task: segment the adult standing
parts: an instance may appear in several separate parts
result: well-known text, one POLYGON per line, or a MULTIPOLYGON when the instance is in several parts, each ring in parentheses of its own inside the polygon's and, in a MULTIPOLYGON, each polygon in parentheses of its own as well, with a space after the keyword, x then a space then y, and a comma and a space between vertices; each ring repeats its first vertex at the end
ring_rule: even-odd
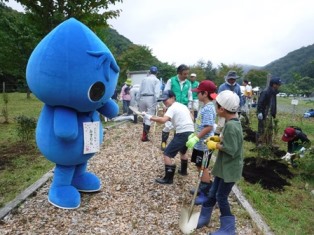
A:
POLYGON ((246 87, 245 85, 245 90, 246 102, 249 110, 251 108, 252 104, 252 100, 253 92, 251 82, 248 81, 246 87))
POLYGON ((187 152, 186 142, 188 141, 188 137, 194 132, 194 125, 191 114, 187 106, 180 103, 176 101, 176 97, 174 93, 170 90, 165 90, 162 95, 158 100, 163 102, 167 109, 166 113, 161 117, 154 116, 144 113, 144 118, 160 123, 166 123, 167 121, 171 121, 175 130, 175 134, 173 138, 169 144, 164 151, 163 155, 164 159, 165 169, 165 176, 162 178, 158 178, 154 181, 161 184, 172 184, 175 172, 176 166, 172 161, 179 152, 181 156, 181 161, 183 160, 187 161, 188 159, 186 152, 187 152))
MULTIPOLYGON (((218 94, 223 91, 225 90, 229 90, 232 91, 237 94, 240 100, 240 104, 238 112, 240 112, 242 105, 243 107, 244 101, 244 100, 241 93, 241 88, 239 84, 236 81, 239 77, 236 72, 237 71, 229 71, 225 77, 225 82, 219 86, 218 90, 218 94)), ((219 135, 220 134, 225 123, 225 118, 223 117, 218 117, 218 121, 216 130, 216 134, 219 135)))
POLYGON ((130 89, 131 91, 132 86, 132 82, 131 78, 127 78, 127 79, 121 90, 120 97, 121 101, 122 99, 123 107, 123 114, 127 114, 128 115, 132 113, 129 109, 131 98, 130 89))
MULTIPOLYGON (((189 102, 193 101, 192 100, 191 82, 187 79, 189 74, 189 68, 186 64, 181 64, 177 69, 177 75, 173 77, 168 80, 165 87, 165 91, 170 90, 175 94, 176 98, 176 102, 183 104, 188 107, 189 102)), ((173 127, 171 123, 172 122, 166 122, 164 128, 162 132, 162 136, 161 149, 165 150, 170 131, 173 127)))
MULTIPOLYGON (((148 76, 143 79, 140 86, 138 94, 139 96, 138 98, 139 110, 143 112, 143 111, 150 115, 154 115, 156 111, 157 103, 157 98, 159 97, 160 91, 160 82, 156 75, 157 75, 159 69, 155 66, 151 66, 148 76)), ((146 118, 147 119, 143 119, 143 131, 141 139, 144 142, 149 141, 148 135, 150 130, 151 122, 150 120, 146 118)))
MULTIPOLYGON (((134 107, 138 107, 138 96, 140 85, 138 84, 135 85, 134 84, 130 90, 130 93, 131 97, 130 106, 134 107)), ((134 113, 133 114, 134 118, 133 123, 137 123, 137 117, 138 115, 134 113)))
MULTIPOLYGON (((242 98, 243 100, 243 104, 241 108, 241 113, 242 117, 244 117, 246 126, 247 125, 249 125, 249 101, 250 99, 251 101, 252 93, 251 91, 247 91, 249 90, 248 85, 249 87, 248 82, 249 84, 248 80, 244 79, 241 87, 242 98)), ((251 85, 250 87, 252 88, 251 85)))
MULTIPOLYGON (((189 109, 192 110, 194 118, 194 123, 197 117, 199 108, 199 104, 198 93, 196 92, 192 92, 192 102, 188 104, 190 105, 189 109)), ((191 73, 190 78, 191 85, 191 89, 197 89, 200 83, 196 80, 197 76, 195 73, 191 73)))
MULTIPOLYGON (((277 108, 277 101, 276 96, 279 92, 279 89, 282 83, 280 79, 278 78, 272 78, 269 83, 269 85, 266 89, 262 91, 258 100, 257 107, 258 128, 257 139, 257 144, 261 143, 262 141, 261 139, 265 132, 265 129, 267 117, 276 118, 277 108)), ((269 120, 269 123, 272 127, 272 120, 269 120)), ((267 138, 266 141, 268 140, 267 138)))

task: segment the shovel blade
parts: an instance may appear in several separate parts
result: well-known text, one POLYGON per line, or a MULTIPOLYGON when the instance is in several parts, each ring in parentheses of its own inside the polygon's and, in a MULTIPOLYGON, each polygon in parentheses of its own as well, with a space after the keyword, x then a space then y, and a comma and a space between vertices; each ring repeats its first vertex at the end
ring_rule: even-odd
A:
POLYGON ((141 111, 140 113, 137 107, 129 106, 129 109, 135 114, 141 117, 143 117, 141 111))
POLYGON ((181 231, 185 234, 189 234, 193 232, 196 228, 197 226, 200 213, 201 212, 192 213, 190 216, 189 211, 189 209, 185 208, 183 208, 180 215, 179 226, 181 231))

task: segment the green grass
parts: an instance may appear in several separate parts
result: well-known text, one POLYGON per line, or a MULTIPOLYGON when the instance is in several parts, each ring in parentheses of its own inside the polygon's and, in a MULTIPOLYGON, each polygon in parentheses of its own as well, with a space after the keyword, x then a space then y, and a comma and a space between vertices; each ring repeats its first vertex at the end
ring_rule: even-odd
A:
MULTIPOLYGON (((295 175, 295 177, 289 180, 291 185, 285 187, 285 191, 281 192, 275 192, 263 189, 259 184, 251 184, 243 180, 240 181, 239 186, 248 200, 252 205, 261 215, 272 230, 277 234, 313 234, 314 212, 314 196, 311 192, 314 188, 314 172, 309 176, 305 177, 301 174, 302 170, 298 168, 290 168, 295 175)), ((293 116, 282 112, 277 115, 279 131, 278 132, 274 139, 273 144, 277 146, 282 150, 287 151, 287 144, 281 140, 282 135, 285 128, 290 125, 298 126, 305 132, 313 144, 314 136, 314 118, 304 119, 300 113, 293 116)), ((244 147, 245 158, 250 157, 256 157, 258 153, 251 150, 255 147, 255 143, 245 142, 244 147)), ((254 108, 251 117, 251 128, 256 131, 257 129, 257 120, 254 108)), ((308 109, 314 106, 312 102, 310 107, 308 103, 299 102, 300 109, 308 109)), ((287 98, 280 98, 277 105, 281 107, 289 103, 287 98)))
POLYGON ((287 113, 292 115, 295 114, 299 114, 301 115, 306 111, 314 108, 314 101, 301 99, 302 98, 284 97, 277 97, 277 101, 280 106, 278 106, 278 110, 280 113, 283 109, 288 111, 287 112, 287 113), (292 105, 291 102, 293 99, 297 99, 298 101, 298 105, 292 105))
MULTIPOLYGON (((0 197, 0 207, 5 205, 8 202, 14 199, 19 193, 38 180, 44 174, 52 168, 54 165, 39 154, 33 139, 27 143, 20 142, 17 131, 17 125, 14 118, 20 115, 37 118, 43 105, 38 99, 33 96, 28 100, 25 93, 9 93, 8 109, 9 123, 4 125, 4 117, 0 115, 0 197)), ((0 100, 0 109, 4 109, 4 101, 1 93, 0 100)))
POLYGON ((261 188, 259 184, 252 185, 242 180, 239 185, 243 193, 253 206, 262 216, 271 229, 277 234, 310 234, 313 232, 314 212, 313 208, 314 202, 313 196, 310 192, 313 187, 313 179, 304 180, 302 177, 298 176, 290 181, 291 186, 287 186, 283 192, 273 192, 261 188))
MULTIPOLYGON (((0 116, 0 193, 0 208, 8 202, 14 199, 19 193, 38 180, 44 174, 54 167, 53 166, 55 165, 42 156, 36 147, 34 140, 32 140, 25 144, 19 141, 17 130, 17 124, 14 118, 20 115, 23 115, 27 117, 33 117, 37 119, 44 104, 33 95, 32 94, 30 99, 27 99, 26 93, 8 93, 9 100, 7 105, 9 117, 9 124, 4 124, 5 120, 3 116, 0 116)), ((2 94, 0 94, 0 111, 5 107, 2 94)), ((112 124, 112 122, 106 122, 105 126, 112 124)))

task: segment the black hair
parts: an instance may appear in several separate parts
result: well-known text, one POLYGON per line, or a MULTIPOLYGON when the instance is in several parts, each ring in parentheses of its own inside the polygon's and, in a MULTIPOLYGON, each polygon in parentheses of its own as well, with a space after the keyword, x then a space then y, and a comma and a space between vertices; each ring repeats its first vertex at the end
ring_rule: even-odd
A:
POLYGON ((188 65, 182 64, 177 68, 177 74, 179 74, 186 70, 187 70, 191 69, 187 66, 188 65))
POLYGON ((168 90, 168 94, 169 98, 176 97, 175 93, 171 90, 168 90))
POLYGON ((209 100, 214 100, 211 96, 210 97, 211 93, 207 91, 200 91, 200 92, 203 96, 205 93, 206 92, 207 92, 207 96, 209 100))
MULTIPOLYGON (((232 112, 224 108, 225 111, 230 114, 234 114, 238 112, 232 112)), ((218 109, 222 107, 216 100, 216 104, 218 109)))

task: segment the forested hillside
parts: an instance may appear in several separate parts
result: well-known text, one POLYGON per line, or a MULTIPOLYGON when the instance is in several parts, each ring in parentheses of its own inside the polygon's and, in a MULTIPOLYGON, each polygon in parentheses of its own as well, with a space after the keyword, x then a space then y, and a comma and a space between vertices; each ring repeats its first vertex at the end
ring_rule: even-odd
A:
POLYGON ((103 28, 104 38, 106 44, 115 55, 118 56, 122 55, 133 43, 128 39, 118 33, 115 29, 109 28, 105 28, 104 30, 103 28))
POLYGON ((296 73, 300 74, 303 76, 310 76, 309 72, 312 70, 311 74, 314 75, 314 44, 309 46, 300 48, 300 49, 290 52, 286 56, 274 61, 267 65, 262 68, 262 69, 270 72, 273 76, 279 77, 286 83, 290 83, 295 80, 294 75, 296 73))

